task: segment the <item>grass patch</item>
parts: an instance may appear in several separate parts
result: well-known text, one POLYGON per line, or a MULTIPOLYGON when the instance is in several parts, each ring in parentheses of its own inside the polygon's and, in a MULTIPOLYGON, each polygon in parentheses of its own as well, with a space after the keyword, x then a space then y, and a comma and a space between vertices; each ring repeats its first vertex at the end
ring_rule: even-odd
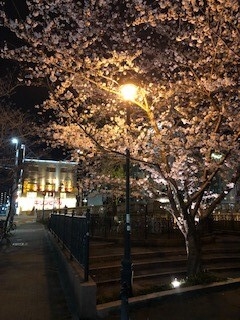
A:
POLYGON ((110 294, 104 294, 98 297, 97 298, 97 304, 102 304, 107 303, 113 301, 120 300, 120 293, 114 293, 110 294))
MULTIPOLYGON (((136 289, 135 287, 133 296, 137 296, 144 295, 161 291, 164 291, 172 289, 172 286, 169 284, 162 284, 164 285, 159 285, 147 286, 146 288, 138 289, 136 289)), ((101 304, 106 303, 112 301, 119 300, 121 299, 120 294, 119 292, 113 292, 109 293, 103 293, 101 296, 97 297, 97 304, 101 304)))
POLYGON ((226 278, 220 277, 219 277, 208 271, 203 271, 203 272, 196 274, 198 275, 192 276, 187 278, 183 286, 185 287, 197 285, 204 285, 222 281, 226 280, 226 278))
POLYGON ((162 291, 164 291, 172 289, 172 286, 169 284, 165 284, 161 285, 156 285, 149 287, 143 289, 135 290, 135 296, 142 295, 144 295, 157 292, 162 291))
MULTIPOLYGON (((203 271, 195 276, 180 280, 181 284, 180 287, 188 287, 198 285, 205 285, 217 282, 225 281, 227 278, 220 277, 208 271, 203 271)), ((149 285, 144 288, 133 288, 135 297, 137 296, 150 294, 152 293, 170 290, 174 289, 171 283, 167 284, 157 285, 149 285)), ((115 291, 115 292, 111 291, 113 292, 106 292, 101 294, 97 299, 97 304, 99 304, 106 303, 111 301, 120 300, 120 293, 115 291)))

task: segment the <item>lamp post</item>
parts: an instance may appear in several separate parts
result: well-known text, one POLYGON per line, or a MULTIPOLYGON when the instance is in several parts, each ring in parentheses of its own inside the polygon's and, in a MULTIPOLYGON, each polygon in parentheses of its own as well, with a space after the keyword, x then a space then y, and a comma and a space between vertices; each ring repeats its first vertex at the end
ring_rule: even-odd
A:
MULTIPOLYGON (((121 320, 128 320, 129 318, 128 298, 132 296, 132 272, 131 249, 131 231, 130 208, 130 151, 127 146, 125 153, 126 165, 126 197, 125 201, 126 205, 125 210, 126 210, 125 215, 124 241, 124 256, 121 263, 122 268, 121 269, 121 320)), ((137 87, 132 84, 126 84, 120 87, 120 92, 124 100, 130 101, 134 101, 137 91, 137 87)), ((128 107, 126 113, 126 122, 127 128, 129 128, 130 122, 130 111, 128 107)))
POLYGON ((15 160, 14 177, 11 192, 10 208, 7 217, 5 224, 5 228, 4 233, 6 232, 6 227, 7 229, 8 224, 12 224, 14 217, 17 211, 17 200, 19 188, 19 184, 21 181, 23 169, 18 167, 23 163, 25 155, 25 145, 21 145, 19 149, 19 144, 18 139, 14 138, 10 141, 15 145, 15 160))
POLYGON ((11 142, 15 145, 15 161, 14 174, 14 178, 12 188, 11 197, 10 216, 10 221, 12 220, 16 212, 16 203, 18 187, 18 173, 19 155, 19 142, 17 138, 12 138, 11 142))
MULTIPOLYGON (((121 280, 121 320, 129 320, 128 302, 128 298, 132 295, 132 273, 131 250, 131 240, 130 236, 131 234, 130 211, 130 152, 128 148, 126 150, 126 217, 125 226, 124 249, 124 257, 122 261, 121 280)), ((145 90, 133 84, 130 83, 120 86, 120 92, 116 92, 117 95, 121 95, 124 100, 130 101, 135 105, 142 109, 146 114, 151 125, 156 134, 160 134, 159 129, 153 113, 148 103, 145 90)), ((127 128, 129 128, 130 122, 130 112, 128 108, 126 113, 127 117, 126 122, 127 128)), ((163 160, 166 158, 164 150, 162 153, 163 160)))

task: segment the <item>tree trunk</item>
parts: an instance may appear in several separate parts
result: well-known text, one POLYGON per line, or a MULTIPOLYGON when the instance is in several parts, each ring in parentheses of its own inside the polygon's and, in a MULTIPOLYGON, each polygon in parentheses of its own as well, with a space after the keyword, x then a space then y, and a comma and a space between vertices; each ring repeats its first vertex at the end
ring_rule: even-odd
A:
POLYGON ((185 238, 186 243, 187 255, 187 277, 191 277, 195 276, 203 271, 202 261, 201 238, 199 230, 198 230, 194 227, 189 230, 189 231, 185 238))

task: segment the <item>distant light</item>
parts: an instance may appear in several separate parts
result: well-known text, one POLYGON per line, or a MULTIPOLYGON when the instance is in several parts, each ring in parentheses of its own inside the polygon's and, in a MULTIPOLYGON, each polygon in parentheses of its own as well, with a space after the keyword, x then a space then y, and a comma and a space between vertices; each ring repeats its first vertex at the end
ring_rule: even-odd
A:
POLYGON ((213 152, 211 155, 212 159, 216 160, 220 160, 221 159, 223 155, 222 154, 213 152))
POLYGON ((171 282, 171 286, 172 284, 173 288, 177 288, 180 287, 181 283, 182 282, 176 279, 178 278, 176 278, 171 282))
POLYGON ((169 203, 169 199, 165 197, 161 197, 163 198, 159 198, 158 201, 161 203, 169 203))

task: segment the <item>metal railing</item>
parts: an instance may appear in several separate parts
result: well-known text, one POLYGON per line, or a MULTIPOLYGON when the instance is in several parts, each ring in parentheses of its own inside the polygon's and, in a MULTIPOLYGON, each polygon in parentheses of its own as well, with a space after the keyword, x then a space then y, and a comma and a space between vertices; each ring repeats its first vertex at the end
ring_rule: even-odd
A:
MULTIPOLYGON (((152 236, 160 234, 174 234, 178 232, 174 226, 173 219, 170 217, 165 218, 165 217, 156 216, 142 215, 138 213, 131 213, 131 234, 132 238, 139 239, 147 239, 152 236)), ((123 237, 124 233, 124 223, 125 219, 124 215, 119 215, 115 216, 104 214, 91 214, 90 235, 95 236, 106 238, 113 238, 111 237, 119 238, 123 237)))
MULTIPOLYGON (((85 208, 80 212, 76 212, 80 215, 69 214, 65 210, 65 214, 56 213, 52 213, 49 219, 49 229, 57 238, 64 248, 68 250, 71 258, 75 258, 84 269, 84 280, 88 282, 89 270, 89 236, 94 237, 95 236, 105 238, 121 238, 124 234, 124 218, 121 214, 115 216, 107 214, 102 210, 97 212, 96 208, 91 208, 91 215, 90 212, 90 208, 85 208)), ((132 229, 131 233, 133 238, 138 239, 145 240, 157 237, 161 234, 169 234, 169 236, 179 232, 170 216, 152 215, 136 213, 132 213, 131 220, 132 229)), ((212 215, 211 219, 205 221, 204 232, 210 232, 220 230, 240 231, 240 213, 232 213, 224 214, 216 213, 212 215)))
POLYGON ((51 214, 49 221, 49 228, 51 232, 55 235, 62 244, 69 251, 71 259, 73 256, 84 269, 84 281, 88 281, 89 271, 89 234, 90 214, 90 210, 86 210, 86 215, 82 216, 76 216, 64 214, 51 214))

